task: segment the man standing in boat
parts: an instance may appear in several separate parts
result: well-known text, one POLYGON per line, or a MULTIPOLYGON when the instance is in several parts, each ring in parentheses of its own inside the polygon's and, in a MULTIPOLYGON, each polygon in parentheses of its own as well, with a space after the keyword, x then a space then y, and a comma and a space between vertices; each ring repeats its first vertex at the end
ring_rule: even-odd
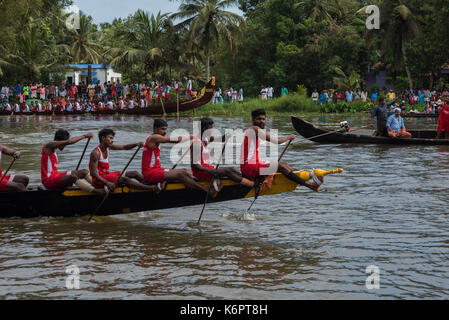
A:
POLYGON ((255 179, 261 176, 264 176, 262 169, 274 167, 287 178, 295 183, 306 187, 317 192, 320 190, 320 186, 315 182, 311 183, 305 181, 296 175, 293 168, 285 162, 271 163, 261 161, 259 157, 259 147, 260 141, 265 141, 280 145, 288 141, 292 141, 296 138, 293 134, 288 137, 280 138, 276 138, 271 136, 265 132, 266 118, 266 113, 264 109, 258 109, 253 111, 252 112, 252 119, 253 123, 245 132, 241 155, 241 171, 243 176, 251 179, 255 179))
POLYGON ((99 133, 99 137, 100 145, 95 148, 91 153, 89 167, 93 182, 97 186, 106 186, 112 193, 118 185, 131 187, 136 189, 153 191, 158 192, 159 190, 156 186, 152 186, 144 184, 144 178, 138 171, 131 171, 127 172, 120 177, 121 171, 110 172, 109 159, 110 150, 129 150, 143 146, 143 142, 125 145, 114 145, 115 132, 111 129, 102 129, 99 133))
POLYGON ((386 123, 388 119, 388 111, 389 107, 395 103, 395 101, 389 102, 387 105, 385 102, 385 98, 380 96, 379 100, 379 104, 371 111, 372 121, 373 123, 375 117, 377 121, 377 131, 375 132, 375 136, 383 136, 388 137, 388 131, 387 133, 386 123))
POLYGON ((2 154, 9 155, 17 160, 21 157, 21 153, 15 150, 7 148, 6 146, 0 145, 0 181, 1 179, 0 186, 0 192, 23 192, 27 191, 26 187, 28 186, 29 180, 28 176, 22 175, 7 175, 3 177, 3 173, 1 169, 1 160, 2 154))
MULTIPOLYGON (((206 131, 213 129, 214 121, 209 118, 203 118, 201 121, 201 137, 195 137, 194 141, 191 147, 191 166, 194 177, 201 181, 206 181, 210 182, 213 177, 218 178, 227 177, 233 181, 250 188, 254 187, 254 182, 244 177, 235 169, 231 167, 221 167, 217 169, 210 164, 210 153, 208 148, 209 144, 218 139, 219 140, 224 141, 227 137, 209 137, 205 136, 206 131)), ((214 187, 218 188, 214 183, 214 187)))
POLYGON ((212 197, 216 197, 218 190, 210 190, 197 182, 192 178, 192 173, 185 169, 176 169, 170 170, 162 168, 160 158, 160 144, 176 144, 190 139, 193 137, 179 137, 175 139, 166 136, 167 134, 168 125, 166 121, 162 119, 154 119, 153 134, 148 137, 145 143, 142 159, 142 173, 146 182, 154 184, 163 184, 170 182, 180 181, 182 183, 188 188, 199 190, 207 193, 208 191, 212 197))
POLYGON ((79 170, 59 173, 58 168, 58 158, 55 150, 63 151, 66 146, 75 144, 84 139, 93 138, 93 134, 89 133, 81 136, 70 138, 69 132, 63 129, 59 129, 55 134, 54 140, 44 144, 41 154, 41 180, 43 185, 48 189, 66 189, 70 187, 74 184, 83 190, 89 192, 101 195, 104 194, 104 190, 97 190, 90 184, 92 181, 88 170, 79 170), (89 183, 82 180, 86 179, 89 183))

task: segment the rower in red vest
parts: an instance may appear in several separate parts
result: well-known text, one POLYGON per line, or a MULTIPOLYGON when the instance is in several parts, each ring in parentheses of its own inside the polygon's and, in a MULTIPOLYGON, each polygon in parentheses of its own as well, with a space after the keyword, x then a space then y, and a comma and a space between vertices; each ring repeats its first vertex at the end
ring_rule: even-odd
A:
POLYGON ((113 192, 117 186, 128 186, 137 189, 159 192, 161 188, 155 186, 144 184, 145 182, 144 178, 138 171, 131 171, 127 172, 119 179, 121 171, 110 171, 109 158, 110 150, 130 150, 139 146, 143 147, 143 142, 125 145, 115 145, 114 142, 115 132, 111 129, 102 129, 99 133, 100 146, 98 146, 91 152, 89 168, 95 185, 108 187, 106 188, 113 192))
POLYGON ((273 137, 264 131, 266 122, 266 113, 264 109, 259 109, 252 111, 252 117, 253 125, 248 128, 245 132, 244 141, 242 145, 241 160, 241 171, 243 176, 251 179, 255 179, 261 176, 268 176, 270 173, 281 172, 285 177, 299 185, 305 186, 317 192, 320 190, 320 186, 315 182, 311 183, 305 181, 296 175, 293 168, 284 162, 275 162, 271 163, 261 161, 259 155, 259 147, 260 141, 265 141, 280 145, 290 140, 292 141, 296 138, 293 134, 288 137, 280 138, 273 137))
MULTIPOLYGON (((224 142, 227 136, 219 137, 215 137, 213 136, 207 137, 208 130, 212 130, 215 122, 209 118, 203 118, 201 121, 201 140, 197 137, 191 147, 191 164, 193 175, 196 178, 201 181, 211 181, 212 177, 220 178, 221 177, 227 177, 236 182, 250 188, 254 187, 254 182, 243 177, 235 168, 229 167, 219 167, 217 170, 210 162, 210 157, 209 144, 217 140, 224 142)), ((215 183, 213 187, 218 188, 215 183)))
POLYGON ((55 150, 63 151, 66 146, 75 144, 84 139, 93 138, 93 134, 89 133, 81 136, 70 138, 69 132, 63 129, 57 130, 53 141, 48 142, 43 146, 41 156, 41 180, 43 185, 48 189, 66 189, 74 185, 78 186, 81 190, 100 195, 104 195, 104 190, 97 190, 91 185, 92 180, 88 170, 78 170, 59 173, 58 168, 58 158, 55 150))
MULTIPOLYGON (((174 144, 189 140, 193 137, 179 137, 175 139, 166 136, 167 134, 168 125, 166 121, 161 119, 154 119, 153 134, 148 137, 145 143, 142 159, 142 171, 145 181, 155 184, 160 183, 164 184, 168 182, 173 182, 180 181, 188 188, 199 190, 207 193, 210 189, 196 182, 192 177, 192 173, 185 169, 174 169, 170 170, 162 168, 160 158, 160 144, 174 144)), ((217 190, 210 190, 209 194, 213 197, 217 196, 217 190)))
POLYGON ((436 139, 440 139, 441 137, 442 132, 444 131, 445 135, 444 137, 445 139, 449 139, 449 95, 448 95, 443 96, 444 103, 443 101, 443 106, 440 110, 439 118, 438 120, 437 135, 436 139))
POLYGON ((18 160, 21 156, 21 152, 11 149, 7 148, 6 146, 0 145, 0 192, 22 192, 27 191, 26 187, 28 186, 29 180, 28 176, 22 175, 7 175, 3 177, 3 173, 1 167, 1 159, 3 154, 10 156, 18 160))

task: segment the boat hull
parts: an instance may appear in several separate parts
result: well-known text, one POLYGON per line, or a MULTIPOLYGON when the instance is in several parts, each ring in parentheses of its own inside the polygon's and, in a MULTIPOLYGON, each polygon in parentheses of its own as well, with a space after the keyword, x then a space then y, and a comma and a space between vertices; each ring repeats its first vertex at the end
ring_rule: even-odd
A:
POLYGON ((449 140, 441 139, 436 139, 436 132, 428 130, 414 131, 409 131, 412 135, 412 139, 394 139, 387 137, 380 137, 365 135, 354 134, 332 133, 328 130, 319 128, 308 122, 296 117, 291 117, 293 126, 298 133, 305 138, 317 143, 336 144, 375 144, 398 145, 449 145, 449 140), (329 133, 320 137, 314 138, 313 137, 324 134, 329 133))
MULTIPOLYGON (((103 198, 77 189, 68 190, 33 190, 28 192, 10 193, 0 193, 0 218, 18 217, 22 218, 43 217, 70 217, 83 216, 92 214, 101 202, 103 198)), ((188 189, 182 184, 169 184, 164 192, 158 195, 152 192, 136 190, 127 188, 118 188, 108 198, 97 212, 98 216, 114 215, 190 206, 203 204, 205 199, 205 193, 200 191, 188 189)), ((254 190, 226 179, 222 181, 225 186, 215 199, 209 199, 209 203, 220 202, 254 197, 254 190)), ((278 173, 274 180, 273 187, 260 195, 269 195, 292 191, 296 189, 297 185, 278 173)), ((202 185, 209 186, 207 182, 202 185)))

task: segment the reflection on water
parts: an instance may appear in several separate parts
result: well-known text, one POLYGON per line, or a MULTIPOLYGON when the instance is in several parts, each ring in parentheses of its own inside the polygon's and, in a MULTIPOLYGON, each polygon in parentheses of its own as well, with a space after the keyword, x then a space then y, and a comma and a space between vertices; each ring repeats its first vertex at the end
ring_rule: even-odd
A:
MULTIPOLYGON (((344 167, 344 174, 328 177, 322 193, 316 194, 300 187, 293 193, 259 198, 254 207, 255 219, 244 219, 243 215, 250 203, 249 199, 208 205, 200 228, 195 226, 202 206, 131 214, 115 217, 101 217, 90 223, 80 218, 0 219, 0 299, 42 298, 49 299, 71 298, 86 299, 186 299, 247 299, 448 298, 449 286, 448 196, 446 187, 449 176, 449 147, 353 145, 319 145, 298 137, 283 159, 299 169, 344 167), (380 267, 380 290, 366 290, 366 268, 369 264, 380 267), (66 290, 66 266, 77 265, 80 269, 80 290, 66 290)), ((114 116, 68 117, 0 117, 0 142, 23 151, 24 157, 14 166, 14 170, 29 175, 33 186, 39 185, 40 150, 43 143, 51 138, 56 128, 64 127, 75 135, 111 126, 117 133, 117 144, 143 141, 150 132, 152 122, 150 117, 114 116)), ((341 121, 350 121, 352 127, 367 125, 368 117, 315 116, 307 118, 317 124, 337 125, 341 121)), ((85 144, 70 146, 59 155, 62 170, 70 170, 76 165, 85 144)), ((249 118, 216 119, 218 128, 242 128, 249 124, 249 118)), ((288 116, 269 120, 269 125, 288 135, 293 130, 288 116)), ((131 152, 112 152, 111 169, 120 169, 129 158, 131 152)), ((436 119, 410 119, 405 122, 409 128, 433 128, 436 119)), ((169 118, 169 126, 190 129, 192 119, 182 119, 179 123, 169 118)), ((170 149, 162 147, 162 163, 167 161, 170 149)), ((132 168, 139 170, 140 158, 133 161, 132 168)), ((10 160, 5 157, 3 167, 10 160)))

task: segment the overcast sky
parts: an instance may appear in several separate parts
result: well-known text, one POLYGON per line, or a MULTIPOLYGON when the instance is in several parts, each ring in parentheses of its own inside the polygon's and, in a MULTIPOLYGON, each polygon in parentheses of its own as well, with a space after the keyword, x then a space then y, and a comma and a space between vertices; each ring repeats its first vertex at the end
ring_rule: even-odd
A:
MULTIPOLYGON (((98 24, 104 22, 112 22, 114 18, 125 17, 134 12, 138 9, 142 9, 156 14, 160 11, 163 13, 171 12, 172 13, 176 12, 179 6, 179 1, 159 0, 73 0, 74 4, 84 13, 93 17, 94 23, 98 24)), ((237 7, 230 9, 227 10, 242 14, 237 7)))

